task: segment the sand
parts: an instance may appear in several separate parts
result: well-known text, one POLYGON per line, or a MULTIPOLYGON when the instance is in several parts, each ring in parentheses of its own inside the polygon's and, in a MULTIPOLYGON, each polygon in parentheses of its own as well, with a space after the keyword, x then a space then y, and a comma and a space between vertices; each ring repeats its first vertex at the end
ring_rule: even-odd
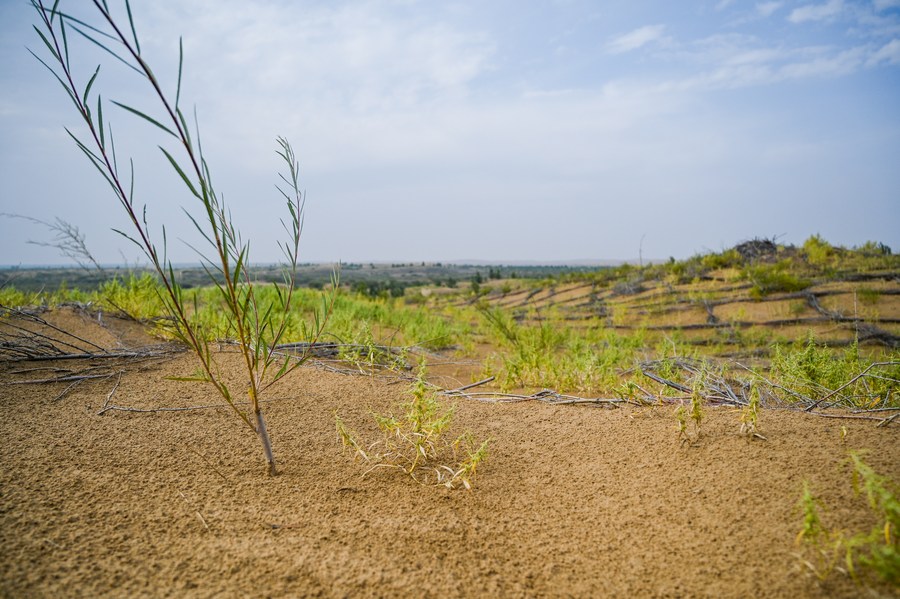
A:
MULTIPOLYGON (((491 439, 490 454, 471 492, 417 484, 396 470, 381 469, 363 476, 367 468, 342 451, 334 430, 335 411, 364 438, 378 437, 371 411, 384 412, 406 398, 407 384, 384 378, 342 375, 304 366, 270 390, 265 408, 280 475, 267 478, 260 443, 232 412, 222 408, 174 412, 97 414, 118 381, 110 403, 136 408, 187 407, 221 403, 208 386, 166 379, 193 373, 197 367, 188 353, 139 369, 122 362, 123 376, 83 383, 58 400, 66 384, 10 385, 39 374, 24 368, 73 368, 71 362, 0 362, 0 439, 0 595, 7 597, 212 597, 601 597, 849 597, 897 594, 897 589, 874 582, 868 590, 839 574, 820 582, 801 561, 795 539, 802 520, 797 505, 804 479, 821 499, 827 521, 848 530, 867 529, 874 523, 864 501, 853 494, 847 450, 866 450, 866 460, 881 473, 900 479, 898 426, 875 428, 874 422, 825 418, 788 411, 765 410, 759 424, 768 441, 741 438, 738 411, 708 408, 701 440, 694 447, 680 444, 670 408, 597 408, 534 403, 486 404, 457 399, 456 430, 491 439)), ((89 315, 60 311, 53 317, 82 336, 110 348, 139 342, 140 333, 108 319, 102 329, 89 315)), ((226 368, 237 357, 222 355, 226 368)))

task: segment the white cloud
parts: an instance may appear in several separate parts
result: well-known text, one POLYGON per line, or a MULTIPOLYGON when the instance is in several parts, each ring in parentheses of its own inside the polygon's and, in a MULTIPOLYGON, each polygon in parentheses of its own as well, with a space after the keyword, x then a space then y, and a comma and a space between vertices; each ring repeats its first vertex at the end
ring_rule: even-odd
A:
POLYGON ((853 46, 813 45, 792 47, 747 35, 729 34, 711 36, 684 46, 676 56, 683 65, 694 65, 683 77, 669 79, 659 83, 659 89, 700 92, 721 89, 736 89, 772 85, 786 81, 819 78, 833 78, 846 76, 866 68, 900 66, 900 39, 895 38, 887 43, 866 43, 853 46))
POLYGON ((376 3, 322 5, 317 9, 231 1, 208 12, 216 17, 208 20, 190 3, 184 8, 171 5, 157 9, 158 29, 162 31, 178 30, 174 24, 184 19, 200 27, 192 29, 186 53, 188 64, 203 65, 202 78, 212 84, 234 72, 241 72, 248 78, 246 87, 228 92, 250 95, 271 94, 290 94, 300 98, 314 96, 331 104, 336 102, 355 110, 367 110, 415 104, 437 96, 465 92, 469 84, 488 69, 494 45, 485 33, 454 27, 433 16, 401 11, 391 15, 389 8, 376 3))
POLYGON ((773 14, 782 6, 782 2, 772 1, 768 2, 764 2, 756 4, 756 11, 759 16, 764 18, 768 18, 773 14))
POLYGON ((665 25, 648 25, 634 30, 630 32, 614 38, 607 44, 607 52, 614 54, 618 54, 628 52, 639 48, 647 44, 661 39, 665 29, 665 25))
POLYGON ((866 51, 862 48, 852 48, 833 55, 820 57, 812 60, 795 62, 785 65, 780 69, 779 76, 784 79, 793 79, 813 77, 834 77, 848 74, 858 70, 864 63, 866 51))
POLYGON ((838 15, 844 9, 843 0, 830 0, 823 4, 811 4, 802 6, 793 10, 788 17, 789 22, 800 23, 808 21, 818 21, 831 19, 838 15))
POLYGON ((877 11, 881 11, 886 10, 890 8, 900 7, 900 0, 874 0, 873 3, 874 6, 877 11))
POLYGON ((716 4, 715 9, 717 11, 721 11, 725 9, 734 3, 734 0, 719 0, 721 1, 716 4))
POLYGON ((893 39, 871 55, 866 62, 866 66, 876 66, 880 64, 885 63, 892 65, 900 65, 900 39, 893 39))

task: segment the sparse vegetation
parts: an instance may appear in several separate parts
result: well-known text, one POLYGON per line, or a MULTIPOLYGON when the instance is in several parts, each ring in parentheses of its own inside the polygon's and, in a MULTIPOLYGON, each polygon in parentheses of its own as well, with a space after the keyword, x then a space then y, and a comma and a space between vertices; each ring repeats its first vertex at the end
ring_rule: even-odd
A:
POLYGON ((900 543, 897 532, 900 521, 900 500, 897 495, 896 484, 878 473, 863 460, 859 452, 850 451, 849 460, 852 470, 852 485, 857 496, 865 496, 874 524, 869 531, 849 531, 827 527, 823 522, 820 503, 811 493, 808 482, 804 482, 803 492, 799 503, 803 516, 803 523, 797 538, 798 544, 804 544, 812 555, 812 562, 804 558, 804 563, 823 580, 836 571, 848 575, 861 584, 866 584, 868 574, 872 573, 891 585, 900 585, 900 543))
POLYGON ((381 440, 365 445, 358 440, 358 436, 348 428, 339 415, 335 414, 337 434, 344 447, 370 466, 367 473, 378 468, 399 469, 418 483, 442 485, 451 488, 462 486, 471 491, 478 467, 487 457, 488 441, 477 442, 469 431, 464 433, 451 442, 446 441, 445 435, 453 421, 455 408, 442 406, 434 391, 429 389, 426 379, 426 368, 423 362, 410 392, 411 400, 400 407, 404 414, 399 416, 392 414, 374 416, 383 436, 381 440))

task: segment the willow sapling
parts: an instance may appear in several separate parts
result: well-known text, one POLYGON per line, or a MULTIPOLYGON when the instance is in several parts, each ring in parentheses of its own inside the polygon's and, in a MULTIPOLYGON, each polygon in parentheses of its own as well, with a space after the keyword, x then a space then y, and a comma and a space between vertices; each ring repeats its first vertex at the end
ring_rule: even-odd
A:
MULTIPOLYGON (((279 136, 277 153, 287 166, 287 173, 280 175, 286 189, 276 186, 286 202, 288 218, 281 221, 289 240, 278 244, 286 259, 283 284, 275 286, 275 300, 263 300, 250 273, 250 243, 242 239, 220 194, 214 188, 211 173, 203 153, 195 112, 193 136, 181 107, 183 47, 179 42, 178 78, 174 99, 166 93, 142 54, 129 2, 124 0, 128 23, 125 27, 113 17, 106 0, 90 0, 98 19, 92 24, 59 10, 59 0, 49 8, 40 0, 31 0, 42 26, 34 28, 52 58, 48 62, 31 52, 55 76, 86 126, 87 132, 81 139, 67 128, 69 136, 106 181, 131 223, 133 233, 117 232, 141 249, 159 278, 159 296, 172 322, 171 332, 194 351, 201 365, 198 374, 183 380, 203 381, 212 385, 243 423, 255 433, 262 445, 269 475, 277 474, 275 459, 260 402, 261 393, 306 360, 308 352, 294 359, 280 355, 276 348, 287 334, 295 288, 305 197, 299 186, 299 166, 290 143, 279 136), (83 88, 77 84, 70 59, 70 35, 72 31, 104 50, 143 80, 161 115, 157 118, 116 100, 110 103, 163 131, 169 144, 158 147, 189 193, 199 218, 185 208, 185 214, 210 248, 207 254, 197 251, 210 283, 217 289, 240 354, 246 385, 247 404, 226 383, 213 352, 190 308, 166 252, 166 232, 163 226, 161 246, 152 239, 146 205, 139 207, 135 202, 133 160, 129 160, 129 184, 122 177, 111 128, 104 120, 104 108, 110 102, 91 94, 100 72, 99 64, 83 88)), ((331 304, 325 298, 321 313, 316 312, 314 326, 306 330, 310 348, 321 333, 333 305, 336 280, 332 282, 331 304)))

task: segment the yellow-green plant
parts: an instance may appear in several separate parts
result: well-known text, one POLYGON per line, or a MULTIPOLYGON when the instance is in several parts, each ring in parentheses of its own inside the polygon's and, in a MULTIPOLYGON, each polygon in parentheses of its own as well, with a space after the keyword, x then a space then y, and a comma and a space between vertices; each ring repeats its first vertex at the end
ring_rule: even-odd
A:
POLYGON ((703 403, 703 391, 705 387, 707 375, 705 363, 700 373, 696 376, 692 386, 692 392, 690 398, 690 418, 694 425, 694 436, 695 440, 699 440, 701 433, 701 426, 704 418, 703 403))
POLYGON ((367 446, 359 442, 356 434, 350 430, 336 412, 335 417, 337 435, 344 448, 371 465, 367 473, 379 467, 397 468, 421 484, 439 484, 451 488, 459 486, 471 489, 479 466, 487 457, 488 440, 478 443, 468 431, 451 442, 447 442, 444 435, 452 423, 455 408, 442 406, 435 392, 427 387, 425 364, 423 360, 416 380, 411 388, 411 400, 401 405, 404 412, 400 417, 392 414, 374 416, 383 438, 367 446))
MULTIPOLYGON (((705 387, 707 375, 707 365, 703 365, 700 370, 694 377, 688 407, 685 406, 685 399, 680 400, 673 413, 676 420, 676 425, 681 443, 692 445, 701 439, 701 426, 704 418, 703 403, 703 391, 705 387)), ((661 366, 660 371, 672 376, 666 365, 667 360, 660 360, 661 366)))
POLYGON ((865 584, 865 573, 873 573, 886 582, 895 586, 900 585, 900 539, 896 533, 900 524, 900 503, 896 484, 885 476, 879 474, 863 460, 858 452, 850 451, 849 460, 852 467, 852 486, 857 495, 865 495, 869 509, 876 522, 869 531, 861 531, 853 534, 836 529, 829 530, 823 523, 819 513, 819 502, 812 494, 806 481, 799 503, 804 518, 796 542, 804 544, 813 551, 815 562, 803 560, 821 579, 827 578, 833 571, 838 570, 851 576, 857 583, 865 584), (843 568, 836 565, 843 560, 843 568))
POLYGON ((766 437, 761 434, 758 429, 760 406, 759 389, 754 385, 751 389, 749 402, 746 407, 742 410, 740 421, 741 422, 740 433, 749 439, 758 438, 766 441, 766 437))
MULTIPOLYGON (((288 190, 278 189, 286 202, 289 219, 281 222, 290 240, 279 244, 287 260, 283 286, 274 286, 275 298, 271 301, 262 300, 249 270, 249 242, 242 239, 220 194, 215 190, 209 166, 204 156, 196 123, 193 135, 180 106, 183 57, 179 43, 179 69, 174 100, 165 91, 142 54, 128 0, 124 2, 128 20, 127 27, 113 17, 106 0, 91 0, 97 19, 93 24, 77 19, 59 9, 59 0, 49 8, 40 0, 31 0, 42 26, 34 28, 52 58, 47 62, 32 52, 62 86, 86 127, 86 137, 80 138, 67 129, 69 136, 106 181, 131 223, 133 234, 116 231, 140 248, 159 277, 159 299, 172 324, 170 332, 192 349, 201 364, 199 375, 185 379, 210 383, 246 426, 256 434, 262 444, 269 474, 276 474, 275 461, 260 402, 261 393, 303 361, 282 358, 276 348, 286 333, 295 288, 304 198, 299 186, 299 167, 291 145, 279 137, 277 153, 287 166, 287 174, 280 175, 288 190), (82 89, 76 82, 76 75, 70 61, 72 31, 101 48, 142 78, 157 106, 157 117, 117 101, 111 103, 166 133, 167 144, 158 146, 191 197, 196 217, 189 208, 184 211, 210 248, 208 255, 198 251, 201 262, 219 296, 220 308, 240 353, 247 388, 237 393, 228 386, 201 326, 176 279, 172 262, 167 258, 165 227, 159 247, 151 236, 147 207, 135 205, 133 163, 129 160, 131 179, 126 185, 109 124, 104 121, 104 102, 100 94, 90 95, 100 72, 99 65, 82 89), (247 404, 240 398, 246 393, 247 404)), ((315 339, 325 324, 317 315, 311 339, 315 339)))
POLYGON ((900 585, 900 537, 897 532, 900 528, 900 503, 897 486, 886 477, 875 472, 873 468, 864 462, 858 452, 850 452, 850 459, 853 466, 853 487, 858 495, 865 495, 870 509, 877 519, 877 523, 870 531, 856 534, 847 541, 847 562, 852 574, 856 577, 857 564, 874 572, 885 581, 894 585, 900 585))
POLYGON ((812 493, 808 481, 804 480, 802 493, 798 503, 802 518, 801 528, 796 537, 795 541, 797 545, 804 545, 812 554, 811 559, 800 556, 803 563, 818 577, 823 580, 831 574, 839 560, 842 540, 842 536, 837 532, 829 531, 823 524, 820 514, 820 502, 812 493))

